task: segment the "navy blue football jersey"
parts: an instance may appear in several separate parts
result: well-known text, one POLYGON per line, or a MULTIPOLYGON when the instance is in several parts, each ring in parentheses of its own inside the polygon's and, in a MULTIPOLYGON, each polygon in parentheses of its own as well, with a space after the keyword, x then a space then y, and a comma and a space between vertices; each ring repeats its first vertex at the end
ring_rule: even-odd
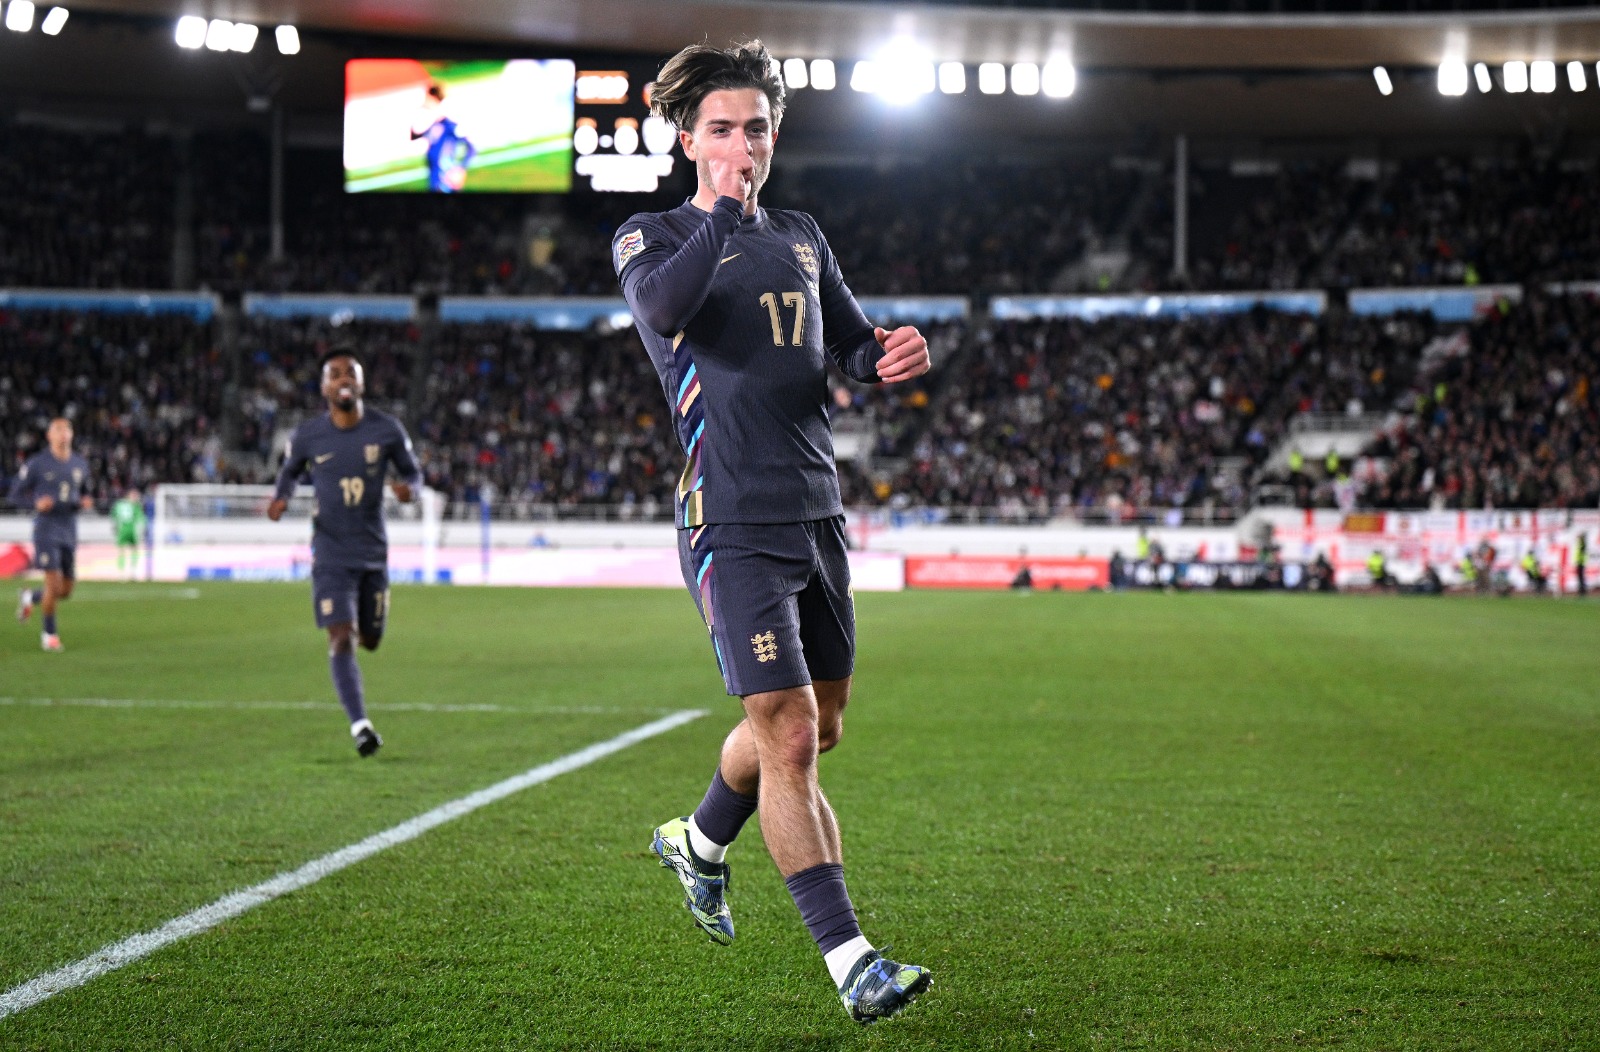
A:
POLYGON ((11 499, 16 505, 33 509, 38 498, 49 495, 55 502, 48 512, 34 511, 34 534, 36 544, 74 546, 77 542, 77 522, 89 467, 85 459, 73 453, 64 460, 58 459, 48 448, 26 460, 13 485, 11 499))
POLYGON ((391 465, 400 480, 416 485, 420 482, 420 469, 404 426, 391 415, 368 409, 354 428, 339 429, 326 414, 303 422, 293 434, 286 459, 277 480, 277 498, 288 499, 302 475, 309 472, 316 499, 312 543, 314 564, 322 568, 381 569, 387 566, 387 539, 382 510, 386 474, 391 465))
POLYGON ((828 390, 825 363, 830 357, 845 374, 861 382, 877 382, 876 366, 883 353, 814 219, 805 213, 764 208, 746 217, 738 200, 720 197, 709 214, 689 202, 668 212, 637 214, 622 225, 613 241, 613 263, 639 333, 659 375, 687 461, 676 492, 679 528, 712 523, 772 523, 809 521, 842 513, 827 406, 828 390))

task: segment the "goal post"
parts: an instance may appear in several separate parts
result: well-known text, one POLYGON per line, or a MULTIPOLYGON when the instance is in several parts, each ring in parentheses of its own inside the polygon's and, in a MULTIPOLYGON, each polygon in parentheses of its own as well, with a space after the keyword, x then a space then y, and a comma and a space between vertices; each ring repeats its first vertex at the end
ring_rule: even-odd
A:
MULTIPOLYGON (((311 486, 298 486, 279 522, 273 523, 265 515, 276 491, 269 485, 225 484, 162 484, 155 489, 151 534, 151 560, 157 577, 167 579, 254 579, 277 580, 305 578, 310 572, 311 519, 316 507, 311 486)), ((445 501, 438 492, 423 486, 412 504, 401 504, 387 485, 384 491, 384 514, 390 545, 391 581, 434 584, 440 581, 438 553, 445 501)))

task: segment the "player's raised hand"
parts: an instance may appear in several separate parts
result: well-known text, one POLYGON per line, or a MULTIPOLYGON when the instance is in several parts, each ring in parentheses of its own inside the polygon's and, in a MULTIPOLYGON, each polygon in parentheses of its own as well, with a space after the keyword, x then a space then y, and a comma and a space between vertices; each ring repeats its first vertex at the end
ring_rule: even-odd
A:
POLYGON ((712 187, 718 196, 731 197, 746 203, 752 185, 753 163, 748 157, 732 158, 717 157, 709 160, 709 174, 712 187))
POLYGON ((280 520, 287 507, 287 501, 280 498, 270 501, 266 513, 270 521, 276 522, 280 520))
POLYGON ((880 327, 874 329, 874 336, 885 352, 884 357, 877 363, 877 371, 881 381, 885 383, 901 382, 925 374, 932 364, 926 339, 914 326, 903 326, 891 332, 880 327))

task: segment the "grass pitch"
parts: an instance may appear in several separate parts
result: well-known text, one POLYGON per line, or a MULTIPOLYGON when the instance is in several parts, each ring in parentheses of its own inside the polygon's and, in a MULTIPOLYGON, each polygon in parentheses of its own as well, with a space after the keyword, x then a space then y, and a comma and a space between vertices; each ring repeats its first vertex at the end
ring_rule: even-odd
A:
POLYGON ((737 943, 716 948, 691 928, 672 878, 647 853, 650 827, 696 803, 734 717, 689 598, 674 592, 398 589, 384 649, 362 658, 372 713, 388 744, 373 761, 357 760, 332 693, 305 585, 83 585, 60 617, 65 654, 39 653, 35 626, 0 631, 0 993, 489 784, 684 708, 712 715, 508 798, 0 1022, 0 1048, 1185 1049, 1194 1048, 1503 1049, 1600 1047, 1600 787, 1599 606, 1565 602, 1241 595, 900 594, 859 596, 861 651, 844 743, 822 761, 823 782, 841 819, 850 885, 868 937, 935 971, 934 989, 903 1018, 863 1031, 847 1020, 752 823, 731 855, 737 943), (120 705, 32 704, 27 699, 112 699, 120 705))

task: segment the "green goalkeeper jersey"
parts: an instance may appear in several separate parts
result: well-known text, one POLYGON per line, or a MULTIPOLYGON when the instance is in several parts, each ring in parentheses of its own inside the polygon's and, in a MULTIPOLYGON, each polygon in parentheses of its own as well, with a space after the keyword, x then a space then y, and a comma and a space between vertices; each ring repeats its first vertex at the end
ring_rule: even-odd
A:
POLYGON ((142 503, 124 497, 115 502, 112 508, 112 518, 118 543, 127 544, 137 543, 145 526, 146 518, 142 503))

